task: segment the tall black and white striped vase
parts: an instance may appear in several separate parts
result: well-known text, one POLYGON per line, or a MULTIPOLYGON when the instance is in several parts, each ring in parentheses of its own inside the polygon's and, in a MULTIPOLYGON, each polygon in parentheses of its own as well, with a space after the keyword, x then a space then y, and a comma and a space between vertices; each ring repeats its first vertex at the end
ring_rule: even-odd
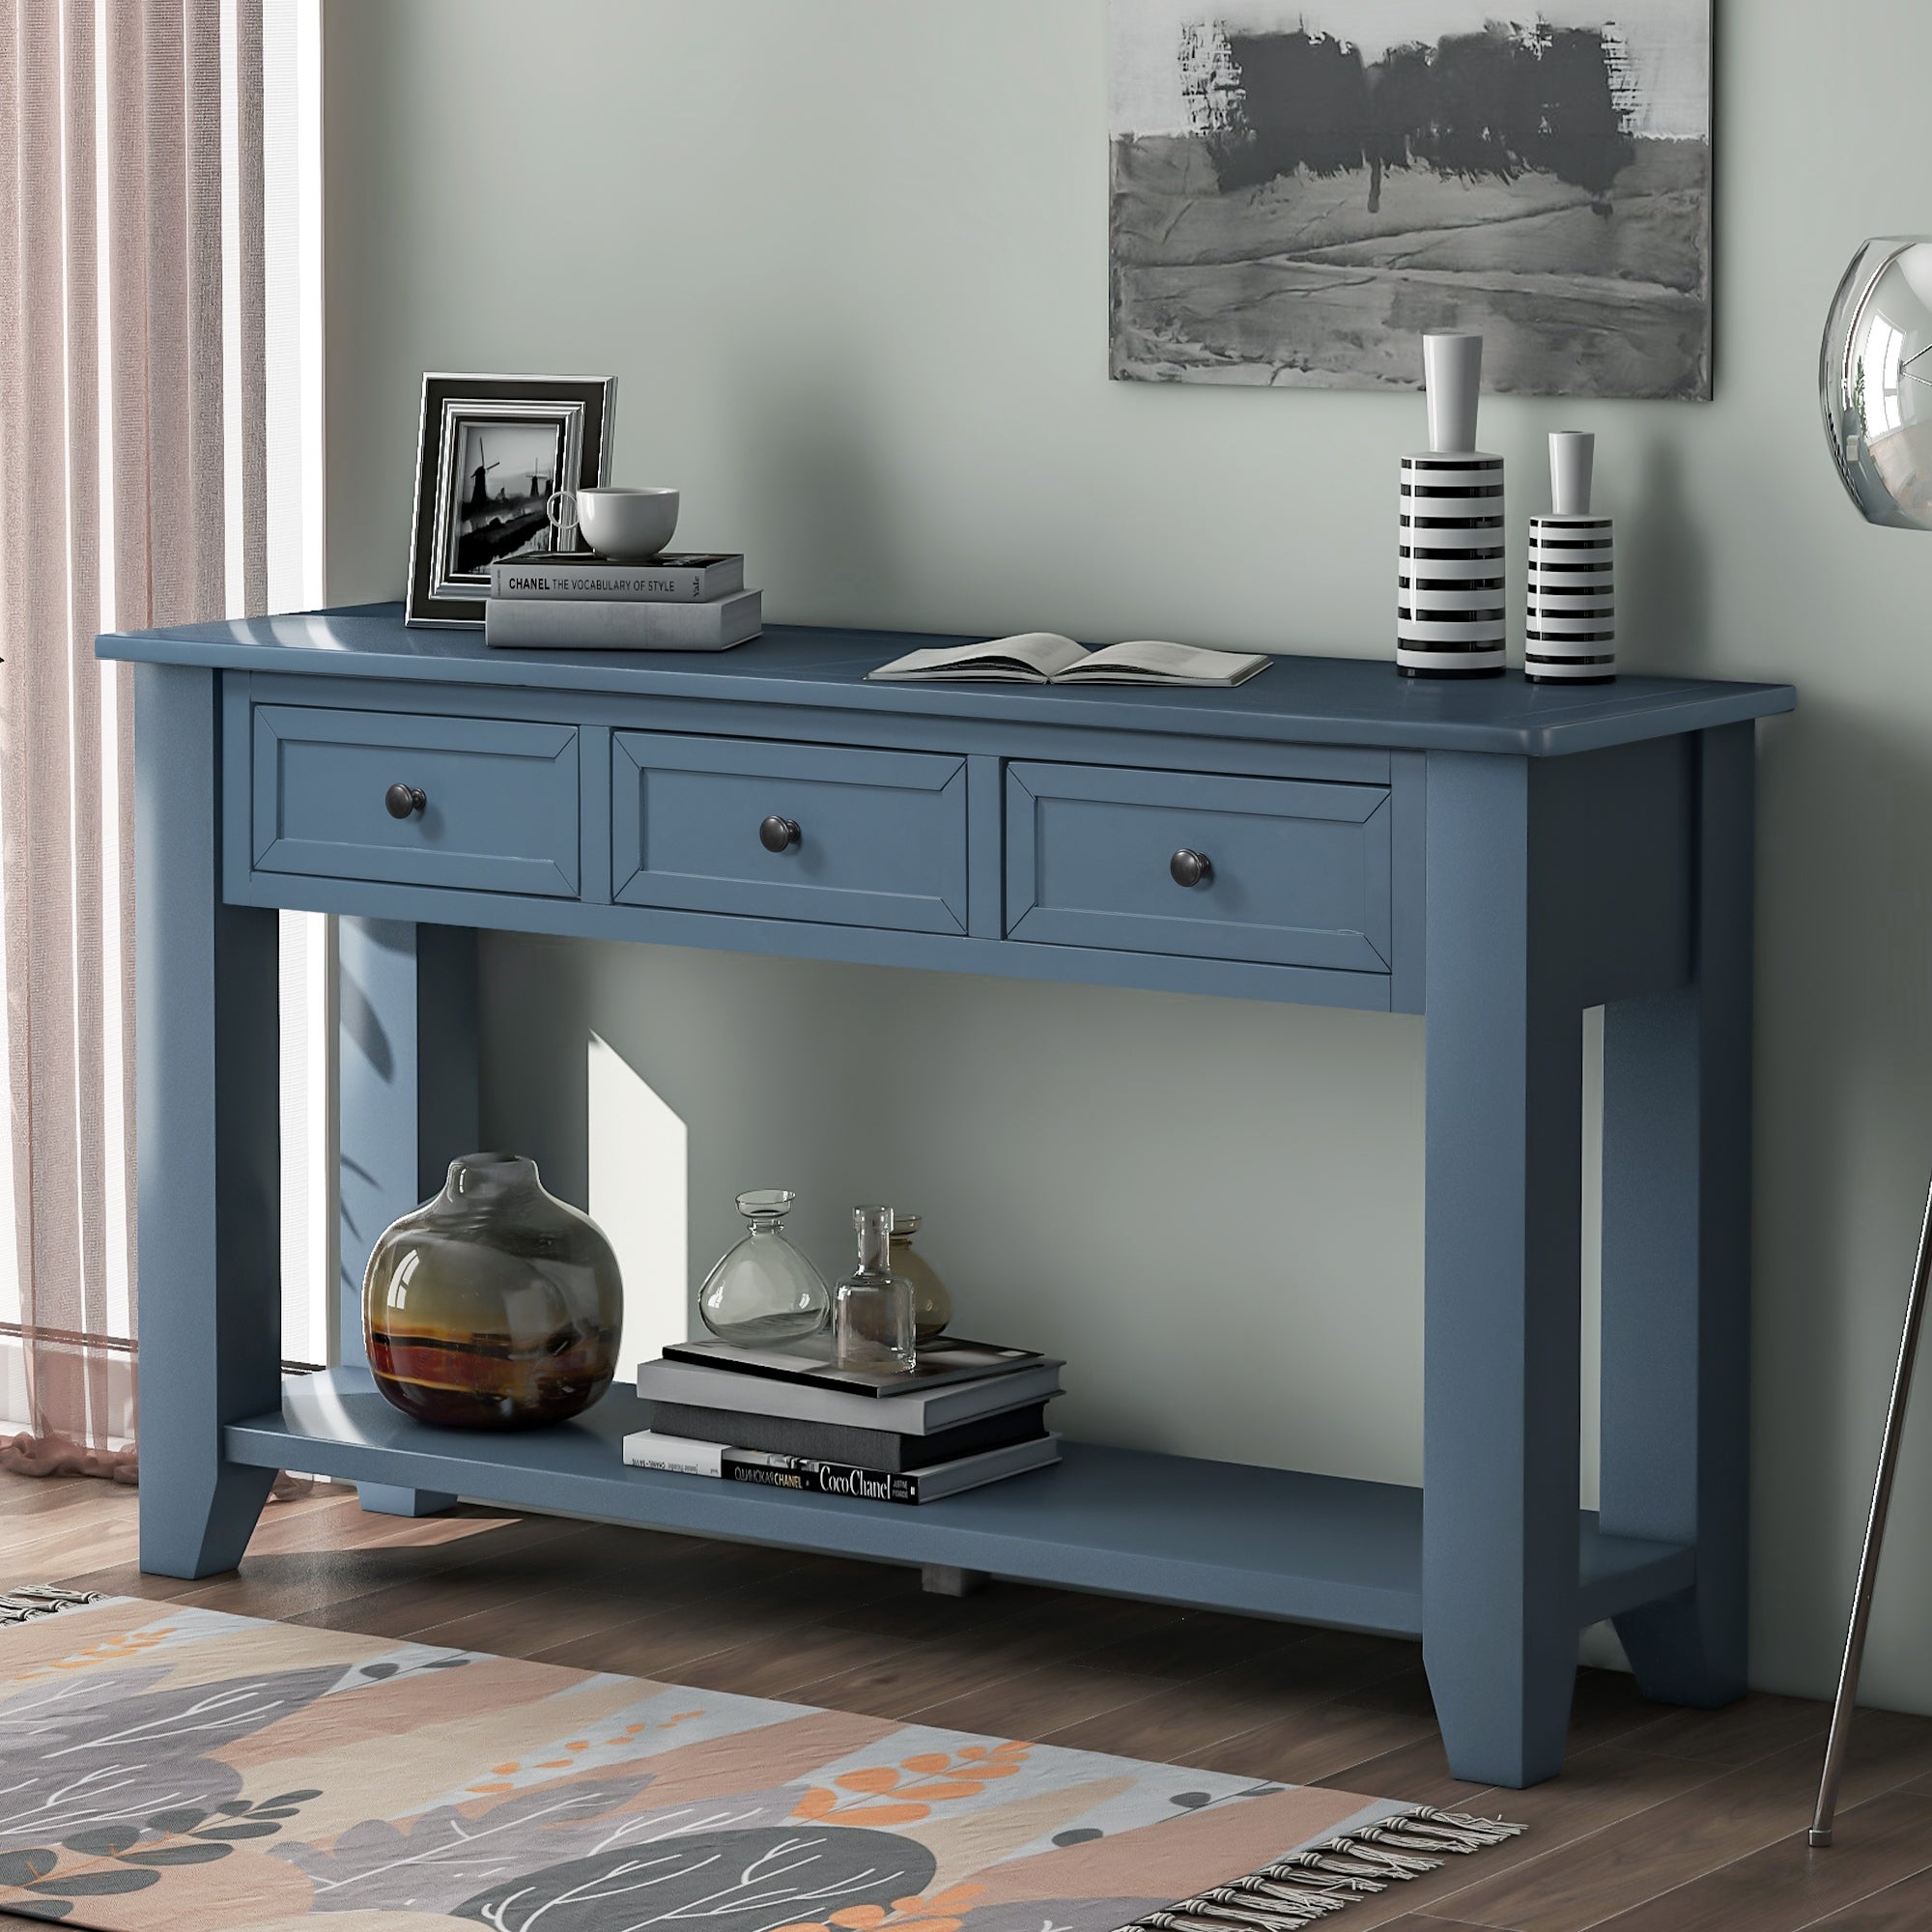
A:
POLYGON ((1524 669, 1531 681, 1605 683, 1615 676, 1614 522, 1590 513, 1594 437, 1586 433, 1561 432, 1549 436, 1553 513, 1530 520, 1524 669))
POLYGON ((1480 334, 1428 333, 1423 341, 1431 448, 1402 458, 1399 545, 1397 669, 1406 676, 1441 678, 1499 675, 1503 671, 1508 602, 1505 564, 1504 461, 1474 449, 1483 343, 1480 334))

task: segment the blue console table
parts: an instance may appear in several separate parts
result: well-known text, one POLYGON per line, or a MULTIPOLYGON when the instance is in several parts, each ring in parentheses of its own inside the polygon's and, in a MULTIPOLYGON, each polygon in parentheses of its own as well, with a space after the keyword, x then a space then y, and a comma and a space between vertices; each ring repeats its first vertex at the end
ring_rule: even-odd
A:
POLYGON ((1627 677, 1598 688, 1405 682, 1385 662, 1288 658, 1236 691, 866 684, 866 669, 931 638, 781 628, 723 656, 488 651, 477 633, 410 631, 386 606, 103 637, 100 655, 135 661, 143 1568, 186 1578, 235 1567, 278 1467, 356 1481, 370 1506, 427 1511, 465 1497, 1419 1636, 1452 1768, 1463 1778, 1520 1786, 1560 1769, 1579 1627, 1611 1617, 1647 1693, 1673 1703, 1719 1705, 1745 1688, 1753 722, 1793 705, 1790 687, 1627 677), (1425 1486, 1418 1490, 1073 1444, 1061 1467, 915 1511, 623 1468, 615 1440, 639 1416, 621 1385, 577 1425, 500 1439, 413 1425, 373 1392, 349 1294, 334 1371, 283 1381, 278 1332, 276 908, 342 914, 343 1263, 353 1285, 375 1235, 477 1142, 475 931, 508 928, 1427 1014, 1425 1486), (1578 1511, 1581 1013, 1605 1011, 1601 1511, 1578 1511))

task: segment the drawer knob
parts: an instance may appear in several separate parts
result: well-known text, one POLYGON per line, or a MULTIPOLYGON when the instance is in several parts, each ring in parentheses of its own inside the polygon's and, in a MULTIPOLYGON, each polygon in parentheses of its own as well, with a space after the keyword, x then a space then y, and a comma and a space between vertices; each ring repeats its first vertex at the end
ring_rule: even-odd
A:
POLYGON ((384 799, 386 810, 393 818, 403 820, 424 811, 427 804, 426 794, 422 789, 399 781, 390 785, 385 792, 384 799))
POLYGON ((1211 880, 1213 868, 1209 857, 1187 847, 1174 852, 1169 868, 1172 878, 1183 888, 1192 888, 1211 880))
POLYGON ((767 815, 760 823, 758 834, 761 844, 768 851, 777 855, 800 843, 801 832, 798 823, 781 815, 767 815))

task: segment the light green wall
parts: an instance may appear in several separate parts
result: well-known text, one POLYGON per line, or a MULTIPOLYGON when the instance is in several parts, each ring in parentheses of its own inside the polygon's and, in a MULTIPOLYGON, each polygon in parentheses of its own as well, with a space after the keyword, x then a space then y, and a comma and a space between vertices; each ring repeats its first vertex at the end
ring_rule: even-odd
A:
MULTIPOLYGON (((1419 400, 1120 385, 1106 381, 1105 41, 1103 0, 327 0, 327 57, 329 578, 335 599, 398 594, 405 564, 418 378, 425 367, 617 372, 617 479, 683 487, 686 541, 746 550, 773 618, 991 632, 1022 626, 1379 657, 1389 650, 1395 455, 1420 439, 1419 400)), ((488 951, 492 1123, 582 1184, 584 1034, 599 1032, 688 1122, 694 1264, 728 1237, 730 1190, 785 1177, 810 1192, 804 1233, 833 1262, 841 1206, 877 1192, 921 1206, 976 1327, 1071 1354, 1065 1424, 1100 1436, 1406 1479, 1418 1465, 1421 1023, 1306 1009, 628 949, 495 941, 488 951)), ((1859 526, 1830 471, 1813 402, 1818 325, 1844 263, 1864 235, 1932 226, 1921 142, 1932 12, 1914 0, 1852 0, 1821 42, 1812 9, 1732 5, 1719 24, 1718 401, 1710 407, 1492 401, 1483 436, 1514 462, 1519 515, 1540 500, 1540 438, 1553 426, 1596 429, 1600 501, 1621 517, 1625 659, 1639 668, 1796 680, 1804 709, 1761 732, 1754 1673, 1768 1687, 1820 1692, 1830 1682, 1932 1134, 1927 820, 1932 813, 1932 546, 1859 526)), ((1910 1439, 1866 1679, 1875 1699, 1932 1711, 1932 1427, 1910 1439)))

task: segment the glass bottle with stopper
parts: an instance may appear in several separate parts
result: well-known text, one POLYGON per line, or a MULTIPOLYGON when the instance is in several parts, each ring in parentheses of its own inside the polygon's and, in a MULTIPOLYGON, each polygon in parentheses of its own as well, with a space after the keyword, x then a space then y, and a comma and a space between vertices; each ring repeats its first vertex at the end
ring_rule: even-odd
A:
POLYGON ((916 1212, 895 1208, 891 1236, 891 1272, 908 1279, 913 1293, 917 1344, 922 1348, 938 1338, 952 1318, 953 1306, 949 1288, 924 1256, 914 1249, 911 1241, 922 1226, 922 1216, 916 1212))
POLYGON ((737 1208, 750 1224, 749 1233, 716 1264, 699 1288, 698 1306, 701 1320, 718 1339, 745 1347, 782 1348, 818 1332, 827 1322, 830 1297, 814 1265, 782 1235, 782 1221, 798 1197, 787 1189, 756 1189, 736 1196, 737 1208))
POLYGON ((891 1251, 894 1218, 892 1208, 872 1206, 853 1209, 859 1261, 855 1272, 838 1282, 833 1300, 832 1328, 835 1362, 842 1369, 913 1371, 917 1358, 916 1326, 913 1287, 908 1279, 892 1272, 891 1251))

